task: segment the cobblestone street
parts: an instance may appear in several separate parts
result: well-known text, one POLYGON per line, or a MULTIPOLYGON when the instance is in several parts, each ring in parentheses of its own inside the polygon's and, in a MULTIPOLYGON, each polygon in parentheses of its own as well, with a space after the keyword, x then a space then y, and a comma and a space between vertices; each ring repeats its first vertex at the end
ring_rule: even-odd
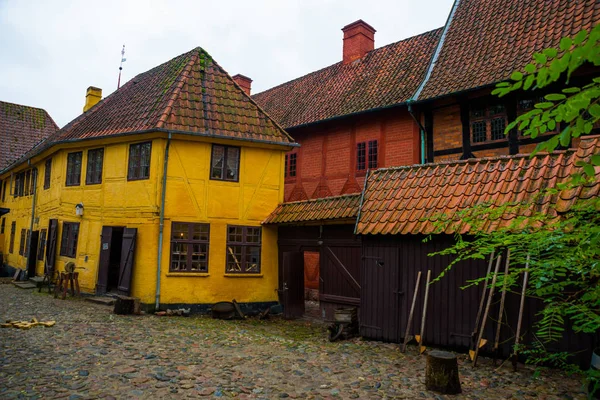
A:
MULTIPOLYGON (((7 328, 0 330, 0 398, 87 398, 162 398, 235 397, 240 399, 305 398, 317 399, 340 398, 447 398, 424 390, 425 356, 416 356, 416 346, 410 346, 408 354, 401 354, 396 345, 359 340, 331 343, 327 342, 325 327, 302 321, 290 322, 274 318, 268 320, 222 321, 198 317, 119 316, 112 314, 112 308, 75 299, 58 300, 47 294, 22 290, 7 284, 0 286, 0 319, 29 320, 34 317, 41 321, 56 320, 54 328, 37 326, 27 330, 7 328)), ((515 374, 508 363, 496 371, 488 358, 481 359, 480 367, 474 370, 461 357, 459 364, 463 394, 448 398, 473 398, 562 399, 585 398, 580 379, 567 377, 557 371, 543 372, 540 378, 534 378, 532 368, 522 367, 515 374)))

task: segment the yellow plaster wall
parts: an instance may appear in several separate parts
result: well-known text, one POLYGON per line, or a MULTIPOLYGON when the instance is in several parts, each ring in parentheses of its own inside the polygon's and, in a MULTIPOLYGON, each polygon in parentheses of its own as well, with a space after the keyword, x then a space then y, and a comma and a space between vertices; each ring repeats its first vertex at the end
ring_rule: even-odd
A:
POLYGON ((228 182, 209 179, 211 152, 211 143, 178 141, 172 141, 169 156, 161 282, 161 304, 194 303, 210 304, 220 301, 257 302, 276 301, 278 280, 277 230, 270 227, 262 227, 261 273, 256 275, 225 274, 227 225, 260 226, 261 221, 267 217, 283 199, 283 170, 284 152, 280 149, 272 149, 253 147, 241 147, 239 182, 228 182), (171 225, 172 221, 210 223, 209 264, 208 273, 169 272, 171 225))

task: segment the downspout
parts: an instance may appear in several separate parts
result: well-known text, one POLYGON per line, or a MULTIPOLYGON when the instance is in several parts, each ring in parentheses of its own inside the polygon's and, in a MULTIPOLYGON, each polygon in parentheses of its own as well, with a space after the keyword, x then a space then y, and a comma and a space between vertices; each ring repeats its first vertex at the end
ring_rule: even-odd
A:
POLYGON ((155 301, 155 309, 158 310, 160 305, 160 294, 161 272, 163 240, 164 224, 164 214, 166 194, 167 172, 169 152, 171 137, 171 133, 169 132, 167 140, 167 144, 165 150, 163 170, 160 211, 158 243, 157 262, 157 277, 155 301))
POLYGON ((33 229, 35 214, 35 206, 37 194, 37 169, 34 168, 32 171, 32 178, 34 182, 33 184, 34 190, 32 201, 31 220, 29 230, 29 237, 27 241, 27 248, 28 250, 26 260, 26 272, 28 269, 30 259, 31 249, 31 240, 33 229))
POLYGON ((425 164, 425 133, 426 131, 419 120, 416 117, 413 112, 412 105, 413 100, 412 99, 407 102, 408 110, 413 119, 417 124, 419 128, 420 132, 420 140, 421 144, 420 149, 421 157, 421 164, 425 164))

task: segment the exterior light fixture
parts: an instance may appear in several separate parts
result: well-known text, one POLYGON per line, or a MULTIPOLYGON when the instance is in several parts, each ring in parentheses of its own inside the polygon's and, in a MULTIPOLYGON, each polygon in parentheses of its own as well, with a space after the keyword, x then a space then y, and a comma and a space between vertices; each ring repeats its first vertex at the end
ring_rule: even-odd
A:
POLYGON ((76 209, 76 215, 79 216, 83 216, 84 207, 83 203, 79 203, 75 205, 76 209))

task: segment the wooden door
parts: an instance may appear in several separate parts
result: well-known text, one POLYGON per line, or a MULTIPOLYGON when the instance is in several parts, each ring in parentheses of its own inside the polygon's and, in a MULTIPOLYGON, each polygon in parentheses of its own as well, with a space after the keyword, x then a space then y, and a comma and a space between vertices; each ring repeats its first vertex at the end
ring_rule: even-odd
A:
POLYGON ((96 287, 96 294, 103 294, 107 292, 108 277, 108 273, 110 260, 111 244, 113 229, 113 227, 107 226, 103 226, 102 229, 101 238, 100 253, 98 269, 98 275, 96 287))
POLYGON ((356 306, 360 306, 360 296, 361 292, 360 275, 361 247, 356 245, 351 245, 347 243, 332 244, 326 242, 321 248, 320 261, 320 291, 319 296, 321 301, 336 304, 340 304, 356 306))
POLYGON ((283 257, 282 296, 281 296, 284 309, 284 318, 289 319, 299 318, 303 316, 305 310, 304 295, 304 263, 303 252, 293 251, 295 252, 284 252, 283 257))
POLYGON ((131 291, 132 272, 134 263, 134 256, 136 240, 137 228, 125 228, 123 232, 123 236, 120 267, 118 286, 117 288, 119 293, 125 295, 129 295, 131 291))
POLYGON ((27 267, 28 277, 31 278, 35 276, 36 271, 37 255, 39 236, 39 231, 32 231, 30 238, 29 249, 27 257, 27 267))
POLYGON ((47 237, 46 254, 44 267, 45 273, 50 275, 51 279, 54 271, 55 265, 57 243, 58 227, 58 219, 50 219, 47 237))

